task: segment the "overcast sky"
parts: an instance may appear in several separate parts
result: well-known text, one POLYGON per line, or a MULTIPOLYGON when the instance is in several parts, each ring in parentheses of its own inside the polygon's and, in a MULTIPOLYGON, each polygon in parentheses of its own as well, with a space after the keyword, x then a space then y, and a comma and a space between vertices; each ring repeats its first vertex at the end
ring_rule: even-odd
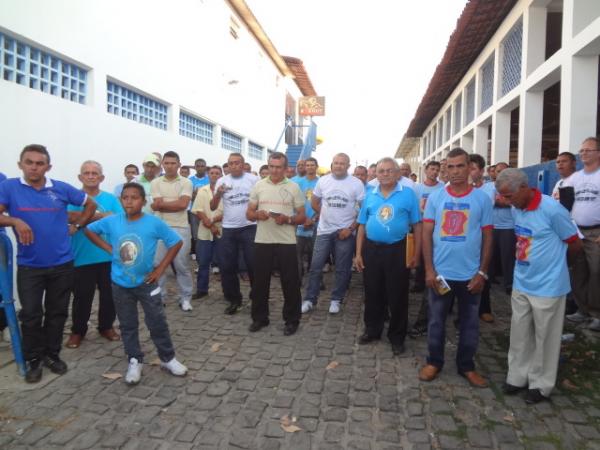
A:
POLYGON ((393 156, 410 122, 434 72, 444 53, 448 40, 465 5, 466 0, 257 0, 245 0, 281 55, 301 58, 318 94, 326 97, 326 117, 315 119, 320 127, 318 133, 325 140, 318 148, 316 155, 321 165, 327 166, 332 155, 341 151, 349 153, 353 163, 371 163, 384 156, 393 156))

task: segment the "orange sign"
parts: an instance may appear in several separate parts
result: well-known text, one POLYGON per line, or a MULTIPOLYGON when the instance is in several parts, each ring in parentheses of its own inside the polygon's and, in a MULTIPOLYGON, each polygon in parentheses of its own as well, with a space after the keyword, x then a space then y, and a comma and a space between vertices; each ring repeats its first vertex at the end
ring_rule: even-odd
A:
POLYGON ((309 96, 307 97, 301 97, 299 100, 299 114, 302 116, 325 116, 325 97, 309 96))

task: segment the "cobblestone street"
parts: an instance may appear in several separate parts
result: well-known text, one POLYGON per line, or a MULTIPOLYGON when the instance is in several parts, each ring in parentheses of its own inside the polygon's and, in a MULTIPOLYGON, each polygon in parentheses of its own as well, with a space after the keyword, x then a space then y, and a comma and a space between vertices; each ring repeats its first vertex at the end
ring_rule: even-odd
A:
MULTIPOLYGON (((141 336, 146 356, 142 381, 137 387, 127 387, 122 378, 113 380, 102 375, 125 372, 127 365, 121 343, 109 343, 91 331, 78 350, 64 349, 62 355, 70 367, 66 375, 58 377, 45 370, 41 384, 30 386, 17 378, 15 364, 0 363, 0 449, 40 448, 209 449, 426 449, 430 448, 551 449, 600 449, 600 393, 556 389, 550 401, 528 407, 521 397, 504 397, 500 388, 504 379, 509 316, 509 297, 496 293, 493 305, 498 318, 493 325, 483 324, 478 359, 480 371, 492 381, 489 389, 473 389, 458 375, 453 361, 456 337, 450 319, 448 327, 447 363, 440 377, 431 383, 418 382, 417 370, 426 356, 426 338, 407 339, 404 357, 394 357, 387 340, 359 347, 356 341, 362 332, 362 278, 355 273, 345 306, 339 315, 329 315, 327 296, 323 292, 317 309, 304 317, 297 335, 283 337, 279 279, 273 278, 270 326, 255 334, 249 333, 249 303, 236 316, 226 316, 219 283, 213 281, 209 298, 193 302, 194 311, 184 314, 173 301, 166 308, 178 358, 190 368, 187 378, 176 378, 158 369, 156 353, 145 329, 141 336)), ((411 294, 411 316, 415 315, 420 294, 411 294)), ((10 357, 7 347, 0 347, 0 362, 10 357)), ((331 274, 326 275, 327 285, 331 286, 331 274)))

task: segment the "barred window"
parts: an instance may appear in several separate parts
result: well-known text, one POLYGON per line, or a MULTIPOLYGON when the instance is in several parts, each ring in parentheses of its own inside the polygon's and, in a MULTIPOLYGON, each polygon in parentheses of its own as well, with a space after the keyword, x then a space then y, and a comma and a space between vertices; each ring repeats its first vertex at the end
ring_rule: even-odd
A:
POLYGON ((466 108, 465 115, 466 113, 465 121, 465 125, 469 124, 474 120, 475 114, 475 78, 469 82, 466 88, 466 108))
POLYGON ((0 74, 3 80, 15 83, 78 103, 85 104, 87 89, 87 70, 75 64, 66 61, 55 55, 0 33, 0 74))
POLYGON ((455 132, 452 134, 456 134, 461 130, 462 126, 461 117, 462 119, 462 96, 458 96, 454 104, 454 126, 453 130, 455 132))
POLYGON ((519 20, 507 35, 502 44, 503 53, 502 76, 502 95, 506 94, 519 85, 521 80, 522 38, 523 27, 522 20, 519 20))
POLYGON ((254 158, 259 159, 263 159, 263 150, 262 146, 250 141, 248 147, 248 156, 254 158))
POLYGON ((483 66, 481 70, 481 80, 482 88, 481 97, 480 112, 484 112, 492 105, 493 101, 494 75, 494 56, 493 54, 483 66))
POLYGON ((183 136, 203 142, 212 145, 213 143, 213 139, 214 125, 210 123, 180 111, 179 122, 179 134, 183 136))
POLYGON ((107 80, 107 110, 108 112, 131 120, 165 130, 167 129, 167 105, 153 99, 116 83, 107 80))
POLYGON ((234 152, 242 152, 242 138, 226 130, 222 130, 221 137, 221 147, 225 149, 230 150, 234 152))
POLYGON ((445 128, 444 126, 445 134, 445 141, 449 140, 451 136, 451 108, 448 108, 445 114, 445 128))

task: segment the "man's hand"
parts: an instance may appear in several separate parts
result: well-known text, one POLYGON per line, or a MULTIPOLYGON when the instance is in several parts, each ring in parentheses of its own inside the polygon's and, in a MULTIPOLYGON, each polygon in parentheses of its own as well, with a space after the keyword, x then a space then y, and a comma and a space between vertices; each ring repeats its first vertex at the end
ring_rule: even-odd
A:
POLYGON ((362 272, 364 270, 365 266, 363 260, 362 255, 359 254, 358 253, 354 259, 354 264, 358 272, 362 272))
POLYGON ((305 222, 303 224, 304 229, 309 229, 313 227, 314 223, 310 218, 306 218, 305 222))
POLYGON ((483 289, 485 284, 485 280, 483 276, 478 273, 477 273, 470 281, 468 285, 467 284, 467 289, 473 294, 478 294, 478 293, 482 292, 483 289))
POLYGON ((148 284, 157 283, 159 279, 162 275, 162 270, 161 270, 157 267, 151 272, 146 276, 145 281, 148 284))
POLYGON ((270 217, 268 212, 264 210, 260 210, 256 211, 256 219, 259 220, 265 221, 269 219, 269 217, 270 217))
POLYGON ((33 232, 29 225, 21 219, 15 218, 14 229, 18 237, 20 243, 24 245, 29 245, 34 243, 34 237, 33 232))
POLYGON ((154 198, 153 201, 151 205, 151 209, 155 211, 158 211, 160 208, 162 204, 162 198, 154 198))
POLYGON ((413 256, 413 257, 409 262, 407 265, 407 268, 410 269, 414 269, 418 267, 420 262, 418 258, 415 257, 417 256, 413 256))
POLYGON ((279 216, 274 217, 276 224, 281 225, 289 224, 289 219, 290 217, 283 214, 277 215, 279 216))
POLYGON ((437 285, 437 273, 433 270, 426 270, 425 281, 426 286, 435 290, 437 285))
POLYGON ((221 184, 217 190, 216 190, 214 195, 219 197, 223 197, 224 194, 227 190, 227 188, 225 184, 221 184))
POLYGON ((215 237, 219 237, 220 234, 219 229, 216 225, 213 224, 210 228, 210 230, 213 236, 215 237))
POLYGON ((69 224, 69 231, 68 231, 70 236, 73 236, 76 232, 77 234, 78 229, 74 224, 69 224))
POLYGON ((344 228, 338 231, 338 239, 340 240, 344 240, 351 236, 352 234, 352 230, 348 228, 344 228))
POLYGON ((202 219, 202 222, 205 228, 209 228, 210 229, 212 227, 213 223, 208 217, 204 217, 206 218, 202 219))

